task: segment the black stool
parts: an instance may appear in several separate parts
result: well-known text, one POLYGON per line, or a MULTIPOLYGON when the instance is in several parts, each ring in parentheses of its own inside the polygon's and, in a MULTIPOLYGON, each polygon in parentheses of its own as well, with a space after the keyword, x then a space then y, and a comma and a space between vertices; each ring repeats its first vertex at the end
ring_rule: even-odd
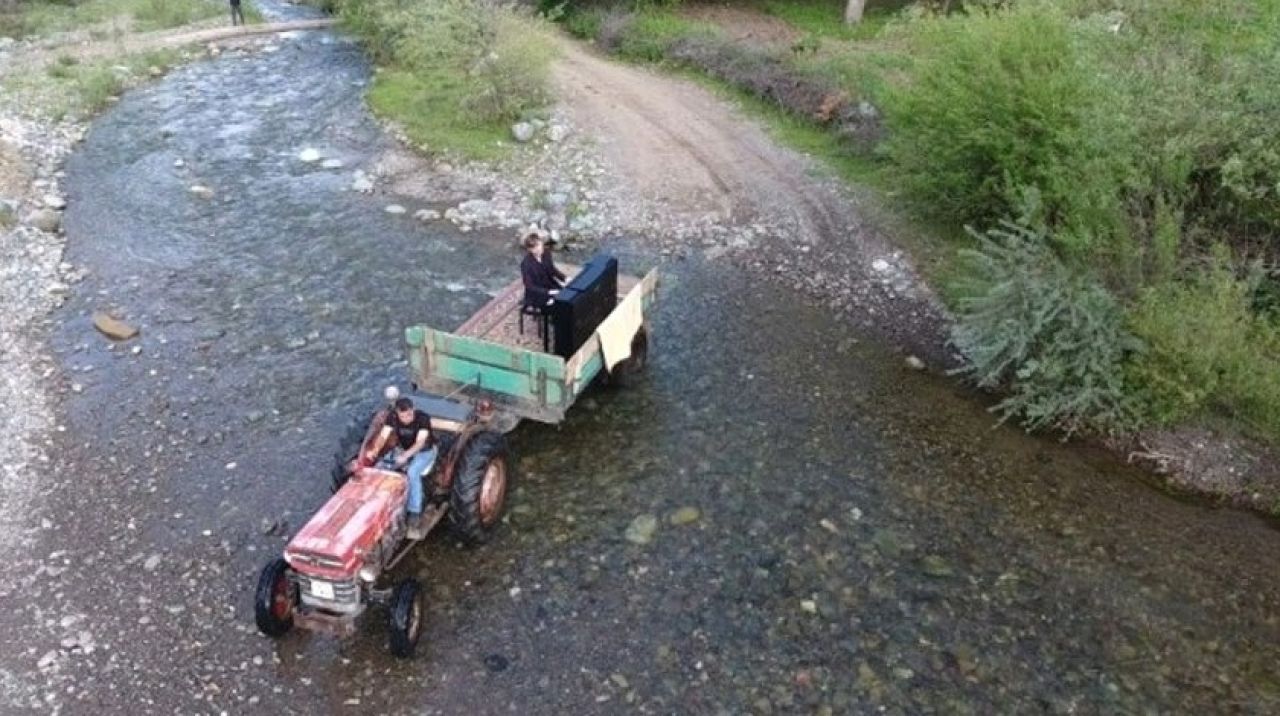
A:
POLYGON ((549 315, 546 311, 546 306, 524 301, 521 305, 518 321, 518 328, 520 335, 524 335, 524 320, 525 316, 533 317, 537 320, 538 336, 543 340, 543 352, 549 352, 549 315))

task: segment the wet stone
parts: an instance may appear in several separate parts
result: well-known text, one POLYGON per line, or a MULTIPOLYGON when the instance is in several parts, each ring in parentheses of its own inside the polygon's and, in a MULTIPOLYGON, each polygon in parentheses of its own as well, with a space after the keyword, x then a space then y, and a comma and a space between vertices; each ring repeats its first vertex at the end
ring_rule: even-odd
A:
POLYGON ((953 576, 954 572, 950 565, 941 557, 937 555, 928 555, 922 561, 922 566, 924 573, 931 577, 940 578, 953 576))
POLYGON ((98 331, 112 340, 123 341, 136 337, 139 333, 139 329, 104 312, 95 312, 92 318, 94 326, 98 331))
POLYGON ((686 506, 678 509, 671 514, 668 521, 673 525, 680 526, 691 524, 699 520, 701 516, 699 509, 692 506, 686 506))
POLYGON ((490 672, 497 673, 505 671, 509 666, 509 662, 508 658, 500 654, 494 653, 484 657, 483 662, 485 666, 490 672))
POLYGON ((48 233, 56 233, 61 227, 61 216, 57 211, 45 208, 34 211, 27 218, 25 222, 41 231, 48 233))
POLYGON ((658 522, 656 516, 649 514, 645 514, 636 517, 628 526, 624 532, 624 536, 627 541, 640 545, 648 545, 652 540, 657 528, 658 522))

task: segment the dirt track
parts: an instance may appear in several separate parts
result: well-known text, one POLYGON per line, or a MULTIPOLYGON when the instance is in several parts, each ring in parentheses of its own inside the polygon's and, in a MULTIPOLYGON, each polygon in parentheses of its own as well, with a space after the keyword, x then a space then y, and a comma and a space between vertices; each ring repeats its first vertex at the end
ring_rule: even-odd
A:
POLYGON ((333 26, 337 20, 328 18, 255 24, 251 25, 213 27, 198 29, 181 28, 131 35, 114 41, 100 41, 71 45, 59 45, 43 51, 26 53, 16 58, 16 65, 11 69, 39 67, 61 56, 73 56, 80 60, 113 57, 152 50, 223 41, 281 32, 322 29, 333 26))
POLYGON ((721 99, 692 82, 598 57, 565 39, 552 75, 560 97, 576 124, 596 136, 619 184, 614 191, 631 199, 651 220, 634 220, 632 225, 661 225, 676 216, 678 221, 747 228, 747 238, 735 242, 739 258, 793 289, 802 290, 833 308, 851 313, 863 323, 889 335, 899 347, 944 360, 942 309, 903 253, 895 250, 879 228, 869 225, 857 199, 825 175, 814 160, 779 146, 762 128, 721 99))

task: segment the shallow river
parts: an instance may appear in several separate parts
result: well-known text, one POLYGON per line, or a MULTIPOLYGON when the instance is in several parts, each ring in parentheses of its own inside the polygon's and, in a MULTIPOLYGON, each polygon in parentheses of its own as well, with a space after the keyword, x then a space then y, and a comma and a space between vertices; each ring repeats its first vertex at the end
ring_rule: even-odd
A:
POLYGON ((5 588, 3 682, 29 684, 7 707, 59 704, 64 713, 1138 713, 1278 712, 1280 536, 1261 519, 1170 499, 1108 456, 994 427, 985 407, 946 379, 915 372, 832 316, 782 292, 760 299, 749 281, 721 263, 660 262, 636 240, 612 245, 633 272, 659 265, 665 274, 649 376, 634 390, 593 394, 558 428, 524 425, 512 437, 521 479, 508 525, 493 545, 472 551, 435 538, 398 571, 427 582, 430 615, 419 658, 403 663, 388 656, 380 611, 348 642, 293 634, 277 644, 253 629, 250 596, 258 569, 286 540, 265 530, 281 519, 294 531, 325 498, 330 452, 344 420, 388 382, 404 378, 402 327, 410 322, 454 327, 515 273, 512 236, 467 234, 383 212, 396 197, 350 193, 351 174, 390 146, 361 105, 369 70, 355 46, 331 32, 281 38, 275 51, 199 62, 125 98, 101 119, 68 165, 70 261, 91 270, 51 334, 68 388, 42 529, 22 582, 5 588), (90 312, 111 306, 143 327, 140 341, 111 347, 89 325, 90 312), (647 546, 623 539, 631 520, 650 513, 661 522, 647 546), (345 162, 340 170, 297 161, 307 145, 345 162), (669 519, 688 506, 699 512, 687 525, 669 519), (190 194, 193 183, 213 189, 212 200, 190 194))

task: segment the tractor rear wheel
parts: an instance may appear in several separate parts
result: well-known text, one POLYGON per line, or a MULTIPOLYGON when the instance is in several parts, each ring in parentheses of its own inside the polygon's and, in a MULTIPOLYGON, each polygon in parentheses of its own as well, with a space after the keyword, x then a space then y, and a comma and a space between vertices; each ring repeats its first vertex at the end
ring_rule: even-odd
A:
POLYGON ((370 425, 374 419, 378 418, 383 412, 379 409, 374 409, 365 419, 355 418, 349 422, 344 431, 334 455, 334 463, 331 469, 331 482, 330 487, 331 493, 335 493, 352 477, 352 468, 358 458, 370 425))
POLYGON ((278 557, 267 564, 262 571, 255 593, 255 620, 258 628, 265 636, 278 637, 288 632, 293 626, 293 613, 298 601, 297 587, 288 577, 288 563, 282 558, 278 557))
POLYGON ((414 579, 408 578, 398 584, 393 591, 390 604, 389 621, 389 649, 394 656, 402 658, 411 658, 414 654, 423 628, 424 614, 420 584, 414 579))
POLYGON ((605 386, 616 388, 625 388, 634 385, 644 372, 647 365, 648 347, 647 332, 642 326, 632 339, 630 356, 616 364, 612 371, 601 370, 605 386))
POLYGON ((468 544, 482 544, 490 539, 500 520, 512 477, 505 438, 499 432, 485 431, 473 435, 463 447, 455 465, 450 495, 450 518, 453 531, 468 544))

